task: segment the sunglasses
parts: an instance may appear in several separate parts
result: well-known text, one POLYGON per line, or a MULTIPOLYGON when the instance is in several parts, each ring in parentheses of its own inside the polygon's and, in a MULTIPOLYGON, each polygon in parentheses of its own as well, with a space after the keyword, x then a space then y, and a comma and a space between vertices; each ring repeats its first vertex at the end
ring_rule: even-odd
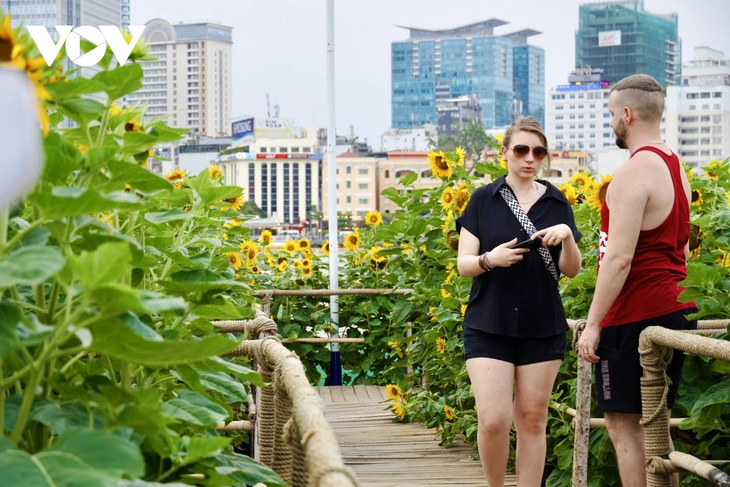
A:
POLYGON ((531 150, 535 160, 538 161, 542 161, 547 155, 548 151, 545 147, 537 146, 531 149, 528 145, 516 145, 512 148, 507 150, 513 150, 514 155, 520 158, 527 156, 531 150))

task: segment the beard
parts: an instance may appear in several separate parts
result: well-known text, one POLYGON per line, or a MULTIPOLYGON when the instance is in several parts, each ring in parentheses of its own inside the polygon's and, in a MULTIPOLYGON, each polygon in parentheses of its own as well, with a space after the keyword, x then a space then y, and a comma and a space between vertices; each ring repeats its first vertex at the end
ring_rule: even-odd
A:
POLYGON ((627 128, 624 123, 623 120, 619 120, 617 127, 614 130, 615 138, 615 142, 617 146, 621 149, 627 149, 626 137, 627 135, 627 128))

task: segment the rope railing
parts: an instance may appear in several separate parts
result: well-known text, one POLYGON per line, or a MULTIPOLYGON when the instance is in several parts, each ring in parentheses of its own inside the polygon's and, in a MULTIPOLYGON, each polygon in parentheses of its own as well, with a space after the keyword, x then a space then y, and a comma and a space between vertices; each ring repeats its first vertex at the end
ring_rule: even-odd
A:
MULTIPOLYGON (((671 359, 671 348, 668 359, 660 372, 655 372, 660 375, 663 398, 662 408, 653 403, 649 409, 651 413, 647 416, 647 410, 644 404, 645 439, 648 435, 646 424, 651 424, 656 428, 660 428, 662 432, 652 432, 666 448, 654 448, 662 453, 650 456, 656 459, 647 462, 647 483, 650 477, 662 479, 657 483, 648 483, 649 487, 670 485, 670 474, 674 471, 670 464, 698 474, 717 484, 730 487, 730 483, 716 483, 723 480, 714 481, 710 477, 719 478, 727 475, 708 464, 688 455, 684 457, 669 454, 670 449, 668 428, 678 426, 685 418, 669 418, 666 406, 666 393, 663 388, 664 384, 666 365, 671 359), (663 420, 658 421, 652 415, 663 416, 663 420), (688 463, 687 456, 697 460, 688 463), (680 459, 689 467, 683 467, 680 463, 680 459), (661 473, 657 474, 650 472, 651 468, 661 473)), ((552 403, 551 407, 574 417, 572 423, 575 430, 572 485, 576 487, 587 487, 588 447, 590 429, 606 427, 603 418, 590 418, 591 392, 591 364, 579 357, 577 363, 576 409, 572 409, 562 404, 552 403)), ((715 335, 726 333, 730 320, 698 320, 697 330, 679 331, 668 330, 660 327, 652 327, 646 328, 660 330, 651 334, 652 339, 669 341, 655 345, 675 348, 694 354, 729 360, 723 356, 712 355, 711 353, 730 353, 730 342, 709 338, 701 335, 715 335), (667 339, 663 332, 669 332, 671 338, 667 339)), ((585 326, 585 320, 568 320, 568 324, 573 331, 573 349, 575 349, 581 333, 585 326)), ((650 387, 659 387, 659 382, 653 377, 650 387)), ((644 403, 644 378, 642 378, 642 403, 644 403)), ((645 445, 647 458, 650 458, 649 449, 645 445)), ((642 367, 646 359, 641 355, 642 367)), ((643 347, 640 341, 640 354, 643 347)), ((662 396, 656 400, 662 401, 662 396)))
POLYGON ((258 338, 244 341, 233 351, 228 352, 225 356, 245 356, 255 361, 262 380, 267 383, 266 387, 255 389, 256 404, 253 416, 254 428, 254 454, 257 459, 271 468, 293 487, 356 487, 360 485, 353 471, 344 465, 338 444, 331 427, 324 416, 322 400, 308 382, 301 362, 295 354, 284 347, 279 339, 275 337, 277 326, 261 309, 253 320, 213 322, 223 332, 247 333, 258 338))

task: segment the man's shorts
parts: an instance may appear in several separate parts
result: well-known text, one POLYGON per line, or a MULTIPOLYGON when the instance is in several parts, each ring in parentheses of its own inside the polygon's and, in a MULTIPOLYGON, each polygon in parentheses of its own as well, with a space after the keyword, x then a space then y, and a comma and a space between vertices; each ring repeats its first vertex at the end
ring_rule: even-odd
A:
POLYGON ((520 366, 554 360, 561 360, 565 357, 567 343, 566 332, 553 336, 542 338, 532 338, 510 337, 488 333, 474 328, 465 327, 463 335, 464 339, 464 351, 466 360, 473 358, 490 358, 507 362, 520 366))
MULTIPOLYGON (((687 320, 684 316, 698 312, 694 307, 643 321, 627 324, 602 328, 596 354, 601 358, 595 369, 598 411, 637 414, 642 414, 640 379, 644 373, 639 360, 638 345, 640 333, 649 326, 660 326, 674 330, 686 330, 697 329, 697 320, 687 320)), ((667 399, 667 405, 669 409, 673 408, 681 378, 685 354, 676 350, 666 372, 671 381, 667 399)))

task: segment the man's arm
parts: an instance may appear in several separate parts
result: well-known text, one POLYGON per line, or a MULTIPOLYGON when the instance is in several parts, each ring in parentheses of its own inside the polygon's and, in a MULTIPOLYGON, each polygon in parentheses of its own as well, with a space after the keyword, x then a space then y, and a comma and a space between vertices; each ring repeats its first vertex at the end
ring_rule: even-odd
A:
POLYGON ((620 166, 615 172, 609 187, 607 196, 610 200, 609 238, 606 251, 603 258, 597 280, 594 297, 588 315, 586 326, 578 347, 584 347, 584 358, 591 362, 597 362, 599 358, 595 354, 595 346, 598 340, 600 323, 605 317, 621 291, 629 273, 640 231, 643 217, 648 198, 648 190, 645 182, 650 175, 646 170, 646 166, 641 164, 641 160, 634 160, 620 166))

